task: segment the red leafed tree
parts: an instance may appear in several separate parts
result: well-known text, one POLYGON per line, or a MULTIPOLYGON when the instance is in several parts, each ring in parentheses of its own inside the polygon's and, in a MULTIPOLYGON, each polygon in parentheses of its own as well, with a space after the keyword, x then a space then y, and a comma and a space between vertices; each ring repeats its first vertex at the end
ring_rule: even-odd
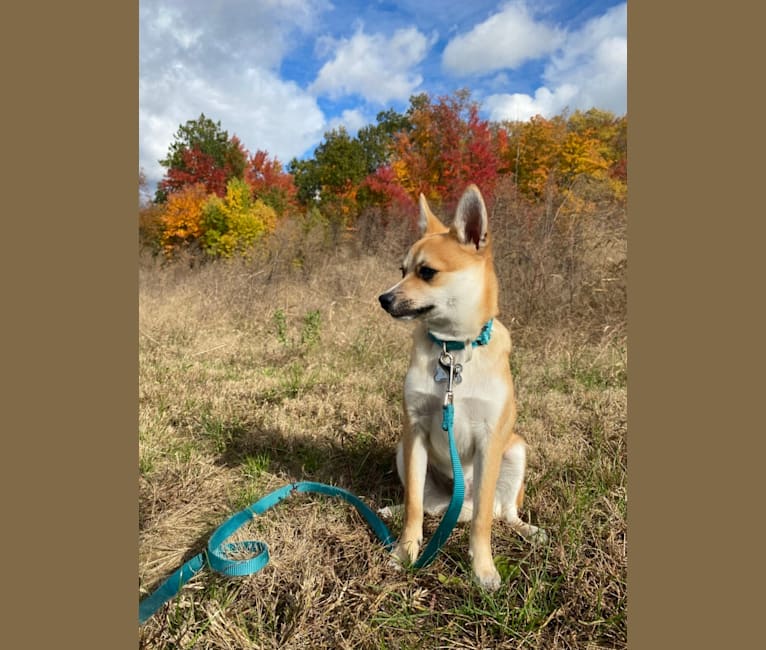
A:
POLYGON ((395 207, 405 212, 412 212, 416 205, 412 197, 402 186, 398 181, 395 173, 391 166, 384 165, 377 168, 375 172, 367 176, 361 183, 359 193, 360 197, 364 197, 367 203, 383 206, 387 208, 395 207))
POLYGON ((615 163, 610 169, 610 176, 623 182, 627 184, 627 157, 623 157, 615 163))
POLYGON ((227 180, 235 177, 242 178, 248 153, 236 135, 229 137, 228 132, 222 129, 220 124, 201 114, 197 120, 190 120, 180 126, 169 148, 168 155, 160 162, 167 170, 165 177, 159 182, 155 200, 160 203, 165 202, 170 194, 191 185, 201 183, 207 191, 221 197, 225 196, 227 180))
POLYGON ((500 164, 497 139, 493 135, 488 121, 480 119, 478 103, 470 101, 470 92, 462 90, 433 102, 424 94, 413 97, 407 115, 412 125, 410 131, 400 133, 395 141, 392 167, 397 180, 414 198, 421 192, 434 201, 453 207, 468 183, 477 183, 487 200, 491 200, 500 164))
POLYGON ((220 197, 225 196, 227 179, 232 175, 229 166, 219 167, 212 156, 195 148, 184 150, 181 154, 183 167, 168 169, 165 176, 159 183, 159 189, 168 195, 179 191, 188 186, 194 185, 199 183, 203 185, 208 194, 213 193, 220 197))
MULTIPOLYGON (((500 164, 500 159, 498 153, 498 143, 494 138, 488 121, 480 119, 478 113, 478 105, 474 103, 469 108, 465 141, 466 150, 459 163, 456 181, 467 180, 475 183, 482 189, 487 200, 491 199, 497 179, 497 175, 500 164)), ((457 191, 462 194, 462 189, 457 191)))
POLYGON ((280 161, 275 158, 271 159, 266 151, 259 150, 249 159, 245 172, 244 178, 252 190, 254 197, 259 198, 276 210, 279 215, 283 214, 287 209, 297 205, 297 191, 292 174, 285 172, 280 161))

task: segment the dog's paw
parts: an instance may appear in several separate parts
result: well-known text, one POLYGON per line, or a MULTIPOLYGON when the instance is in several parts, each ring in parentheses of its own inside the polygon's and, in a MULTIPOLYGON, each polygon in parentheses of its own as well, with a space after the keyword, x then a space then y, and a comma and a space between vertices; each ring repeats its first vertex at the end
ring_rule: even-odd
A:
POLYGON ((399 557, 399 556, 392 552, 392 553, 387 563, 388 567, 397 571, 401 571, 405 569, 405 565, 399 557))
POLYGON ((396 564, 398 567, 411 566, 416 560, 419 553, 420 541, 400 541, 394 548, 392 552, 392 562, 396 564))
POLYGON ((496 567, 493 565, 481 568, 474 567, 474 577, 477 583, 484 589, 488 591, 495 591, 501 586, 501 577, 496 567))
POLYGON ((541 528, 524 522, 516 516, 506 520, 510 523, 513 530, 527 541, 533 545, 545 545, 548 541, 548 534, 541 528))
POLYGON ((549 540, 547 533, 544 529, 529 525, 530 530, 526 538, 532 545, 537 546, 543 546, 547 544, 549 540))

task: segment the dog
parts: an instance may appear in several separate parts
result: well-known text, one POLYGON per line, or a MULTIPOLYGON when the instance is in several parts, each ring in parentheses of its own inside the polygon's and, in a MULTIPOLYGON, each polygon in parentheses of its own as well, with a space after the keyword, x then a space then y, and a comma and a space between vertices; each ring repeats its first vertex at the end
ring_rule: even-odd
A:
MULTIPOLYGON (((396 465, 405 492, 403 531, 392 552, 398 562, 407 565, 417 560, 421 544, 424 512, 438 517, 449 505, 452 486, 452 471, 447 433, 442 429, 442 408, 445 396, 445 367, 438 368, 444 341, 464 343, 464 348, 453 352, 459 373, 454 385, 454 436, 464 475, 465 499, 458 521, 471 521, 469 550, 474 578, 484 589, 495 590, 502 584, 491 553, 491 525, 495 516, 503 519, 526 540, 542 543, 547 540, 544 530, 524 522, 518 515, 524 495, 527 444, 514 430, 516 411, 513 382, 510 370, 511 339, 507 328, 498 321, 498 281, 494 266, 486 205, 478 188, 471 184, 460 197, 452 226, 448 228, 433 214, 423 194, 419 198, 419 239, 411 246, 402 263, 402 280, 378 297, 382 308, 396 319, 416 321, 409 368, 404 382, 404 432, 397 448, 396 465), (478 339, 485 332, 484 344, 478 339)), ((393 511, 389 507, 381 512, 390 516, 393 511)))

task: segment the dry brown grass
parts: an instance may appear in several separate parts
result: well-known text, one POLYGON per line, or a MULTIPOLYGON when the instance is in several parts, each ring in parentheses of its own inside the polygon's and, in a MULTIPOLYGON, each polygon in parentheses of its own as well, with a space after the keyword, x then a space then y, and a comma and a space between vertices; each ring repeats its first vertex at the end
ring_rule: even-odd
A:
MULTIPOLYGON (((518 429, 531 444, 525 517, 549 530, 551 543, 533 550, 498 522, 493 528, 493 546, 505 583, 496 594, 484 593, 470 582, 466 525, 458 526, 433 566, 416 574, 396 571, 359 515, 341 501, 297 495, 251 523, 241 536, 268 542, 273 560, 259 575, 231 580, 203 571, 139 630, 144 648, 622 648, 626 646, 626 345, 624 333, 624 232, 595 222, 583 225, 578 277, 544 286, 530 279, 559 265, 557 242, 548 238, 549 254, 519 248, 540 244, 533 235, 519 243, 518 226, 494 216, 503 302, 502 320, 511 325, 515 347, 512 361, 520 409, 518 429), (525 254, 543 268, 534 272, 520 262, 525 254), (515 232, 517 249, 512 259, 504 251, 515 232), (593 284, 601 273, 616 280, 593 284)), ((410 326, 392 320, 377 306, 377 295, 395 281, 406 234, 382 242, 373 225, 362 223, 354 239, 330 248, 333 239, 320 229, 304 234, 300 224, 290 224, 276 235, 282 239, 249 263, 163 264, 145 256, 140 263, 140 491, 139 598, 144 596, 183 561, 203 549, 210 534, 228 517, 275 488, 300 479, 336 484, 362 496, 374 508, 402 500, 394 465, 394 448, 401 429, 401 384, 407 365, 410 326)), ((439 522, 427 520, 428 534, 439 522)))

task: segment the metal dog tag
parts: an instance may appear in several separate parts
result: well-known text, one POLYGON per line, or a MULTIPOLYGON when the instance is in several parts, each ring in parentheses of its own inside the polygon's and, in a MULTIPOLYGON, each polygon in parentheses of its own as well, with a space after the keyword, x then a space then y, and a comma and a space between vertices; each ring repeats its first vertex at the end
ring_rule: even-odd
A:
MULTIPOLYGON (((440 357, 436 366, 434 374, 434 379, 437 383, 446 382, 449 378, 450 368, 449 364, 445 364, 440 357)), ((462 380, 461 374, 462 368, 462 364, 455 364, 453 367, 453 383, 460 383, 462 380)))

